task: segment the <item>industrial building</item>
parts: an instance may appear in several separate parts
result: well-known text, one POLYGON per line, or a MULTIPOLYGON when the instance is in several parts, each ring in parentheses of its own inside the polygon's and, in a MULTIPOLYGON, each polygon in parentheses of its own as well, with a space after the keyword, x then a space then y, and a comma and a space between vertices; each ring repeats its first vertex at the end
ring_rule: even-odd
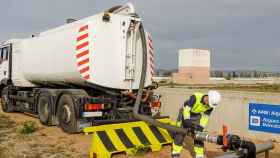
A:
POLYGON ((178 72, 172 74, 172 80, 174 83, 183 84, 209 84, 210 82, 210 54, 211 56, 210 50, 204 49, 181 49, 179 50, 178 61, 178 72))

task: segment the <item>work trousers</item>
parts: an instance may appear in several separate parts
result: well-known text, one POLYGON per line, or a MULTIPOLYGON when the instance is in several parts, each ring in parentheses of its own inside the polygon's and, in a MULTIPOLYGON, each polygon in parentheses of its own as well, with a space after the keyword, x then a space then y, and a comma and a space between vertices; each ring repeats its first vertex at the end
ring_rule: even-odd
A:
MULTIPOLYGON (((174 133, 173 136, 174 140, 172 146, 172 158, 179 158, 182 150, 183 148, 183 143, 186 136, 186 135, 178 133, 174 133)), ((194 144, 193 148, 195 155, 196 158, 204 158, 204 143, 203 141, 193 140, 193 144, 194 144)), ((188 120, 183 121, 182 118, 182 109, 180 109, 176 124, 176 126, 181 127, 188 128, 192 128, 191 125, 193 124, 197 124, 197 121, 192 121, 188 120)), ((201 130, 203 130, 202 128, 201 130)), ((191 144, 190 142, 189 144, 191 144)))
MULTIPOLYGON (((177 158, 179 158, 182 150, 183 148, 183 144, 185 137, 186 136, 182 134, 178 134, 178 133, 174 135, 174 141, 172 145, 172 157, 177 158)), ((196 140, 193 140, 194 148, 193 148, 195 155, 196 158, 203 158, 204 156, 204 142, 196 140)))

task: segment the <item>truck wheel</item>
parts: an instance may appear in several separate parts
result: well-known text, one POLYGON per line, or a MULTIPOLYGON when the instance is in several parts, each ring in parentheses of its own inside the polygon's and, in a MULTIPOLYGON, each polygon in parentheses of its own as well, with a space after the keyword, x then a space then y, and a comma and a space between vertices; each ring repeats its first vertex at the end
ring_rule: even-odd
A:
POLYGON ((2 91, 5 86, 2 84, 0 86, 0 94, 2 94, 2 91))
POLYGON ((38 107, 38 112, 39 118, 41 123, 45 125, 50 125, 50 120, 51 116, 50 118, 51 114, 50 109, 51 106, 50 101, 48 96, 39 96, 38 107))
POLYGON ((9 91, 8 87, 5 87, 2 91, 1 95, 1 99, 2 109, 4 112, 13 112, 14 110, 13 105, 11 101, 8 96, 8 89, 9 91))
POLYGON ((60 127, 62 128, 64 132, 71 133, 75 133, 79 132, 78 126, 77 123, 77 119, 75 113, 74 107, 74 103, 72 98, 71 95, 67 94, 63 94, 65 95, 62 95, 59 101, 58 106, 58 118, 60 127))

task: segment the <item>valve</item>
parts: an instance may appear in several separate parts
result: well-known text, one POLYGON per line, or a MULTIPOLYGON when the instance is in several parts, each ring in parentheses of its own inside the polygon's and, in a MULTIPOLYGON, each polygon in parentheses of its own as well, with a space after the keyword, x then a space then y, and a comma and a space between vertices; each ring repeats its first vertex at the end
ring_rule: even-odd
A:
POLYGON ((104 22, 109 22, 111 17, 110 13, 109 12, 105 12, 102 18, 104 22))

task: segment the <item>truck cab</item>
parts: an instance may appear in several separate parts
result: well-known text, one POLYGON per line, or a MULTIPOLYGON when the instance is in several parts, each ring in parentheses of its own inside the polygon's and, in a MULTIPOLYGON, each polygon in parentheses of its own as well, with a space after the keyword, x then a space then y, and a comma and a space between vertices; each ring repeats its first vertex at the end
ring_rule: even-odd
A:
POLYGON ((4 86, 7 85, 7 81, 8 83, 11 77, 11 69, 9 59, 10 61, 12 49, 12 44, 8 43, 2 43, 0 46, 0 82, 0 92, 4 86))

